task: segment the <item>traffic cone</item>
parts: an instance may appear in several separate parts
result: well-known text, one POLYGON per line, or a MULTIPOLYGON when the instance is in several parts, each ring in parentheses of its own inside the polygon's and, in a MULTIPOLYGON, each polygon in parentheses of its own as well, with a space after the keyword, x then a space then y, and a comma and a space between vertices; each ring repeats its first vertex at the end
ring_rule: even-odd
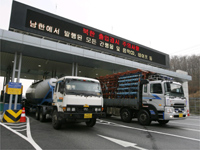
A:
POLYGON ((189 109, 187 111, 187 116, 190 116, 189 109))
POLYGON ((26 122, 25 109, 24 107, 23 107, 21 116, 20 121, 21 122, 26 122))

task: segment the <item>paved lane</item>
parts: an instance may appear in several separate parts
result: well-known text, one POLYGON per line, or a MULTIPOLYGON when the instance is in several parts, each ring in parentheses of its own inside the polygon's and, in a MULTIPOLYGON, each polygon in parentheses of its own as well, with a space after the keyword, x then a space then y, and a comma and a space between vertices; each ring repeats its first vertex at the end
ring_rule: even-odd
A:
MULTIPOLYGON (((181 149, 200 150, 200 126, 199 117, 191 117, 185 120, 177 121, 170 121, 166 126, 161 126, 157 123, 153 122, 151 126, 142 126, 138 124, 137 120, 133 119, 131 123, 125 123, 121 121, 119 117, 113 117, 101 119, 98 120, 96 125, 92 128, 87 127, 84 123, 80 123, 76 124, 68 123, 64 125, 61 130, 54 130, 51 125, 51 121, 50 120, 44 123, 37 121, 33 116, 29 116, 30 120, 30 124, 31 134, 34 141, 36 143, 43 149, 81 149, 79 150, 88 149, 118 149, 130 149, 143 150, 147 149, 164 150, 174 150, 181 149)), ((34 149, 29 143, 18 136, 12 133, 5 128, 1 126, 1 135, 5 138, 0 142, 4 142, 2 149, 7 149, 15 147, 18 143, 22 143, 25 149, 34 149), (12 145, 8 145, 10 141, 14 143, 12 145), (7 136, 7 133, 13 134, 11 136, 7 136), (13 139, 17 139, 16 141, 13 139)))
MULTIPOLYGON (((194 128, 189 128, 194 130, 186 130, 182 127, 186 127, 184 125, 180 126, 180 123, 184 124, 184 120, 176 122, 176 120, 172 123, 165 126, 161 126, 157 123, 154 123, 150 126, 140 126, 135 120, 131 121, 134 123, 129 123, 129 124, 121 122, 119 118, 117 117, 113 117, 108 119, 103 119, 108 121, 110 121, 108 122, 124 125, 120 127, 129 129, 129 133, 132 133, 132 139, 137 138, 135 142, 144 147, 148 149, 193 149, 199 149, 200 147, 199 142, 200 144, 200 139, 199 134, 200 130, 195 128, 197 124, 198 126, 199 122, 200 121, 195 120, 195 121, 190 123, 195 124, 194 128), (178 123, 178 125, 174 126, 175 123, 178 123), (148 142, 151 141, 151 143, 148 142)), ((123 129, 117 129, 117 131, 119 131, 123 130, 123 132, 127 131, 123 129)))

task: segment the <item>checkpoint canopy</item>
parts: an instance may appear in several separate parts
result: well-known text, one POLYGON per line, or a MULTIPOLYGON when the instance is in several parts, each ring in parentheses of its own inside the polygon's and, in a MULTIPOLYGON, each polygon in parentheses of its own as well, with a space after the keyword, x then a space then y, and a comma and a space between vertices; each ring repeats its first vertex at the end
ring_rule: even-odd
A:
POLYGON ((1 53, 3 62, 1 66, 3 75, 7 75, 8 66, 10 64, 11 58, 16 51, 23 54, 21 77, 27 76, 33 74, 29 79, 41 79, 40 73, 45 73, 52 77, 54 76, 71 75, 71 64, 75 62, 79 64, 79 75, 82 76, 93 77, 120 72, 137 68, 167 75, 178 79, 182 82, 191 80, 191 76, 174 72, 169 70, 169 55, 145 46, 111 34, 73 21, 29 6, 15 1, 13 1, 9 31, 0 30, 0 43, 1 53), (43 63, 41 68, 38 63, 43 63))

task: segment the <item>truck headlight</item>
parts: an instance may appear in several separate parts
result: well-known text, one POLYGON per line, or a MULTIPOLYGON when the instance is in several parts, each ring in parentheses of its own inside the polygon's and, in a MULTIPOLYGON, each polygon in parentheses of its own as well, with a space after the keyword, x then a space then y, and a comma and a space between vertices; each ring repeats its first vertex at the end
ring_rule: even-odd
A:
POLYGON ((74 108, 72 108, 72 111, 76 111, 76 109, 74 108))
POLYGON ((71 111, 71 108, 69 107, 67 107, 67 111, 71 111))
POLYGON ((101 111, 101 108, 95 108, 95 112, 100 111, 101 111))
POLYGON ((168 108, 166 109, 167 113, 173 113, 173 108, 168 108))

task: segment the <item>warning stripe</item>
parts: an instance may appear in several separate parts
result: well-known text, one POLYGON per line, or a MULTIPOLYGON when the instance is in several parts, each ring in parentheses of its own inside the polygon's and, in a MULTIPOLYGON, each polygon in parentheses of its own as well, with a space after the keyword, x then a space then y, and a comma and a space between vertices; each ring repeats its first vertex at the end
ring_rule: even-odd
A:
MULTIPOLYGON (((15 112, 11 110, 12 111, 6 111, 5 114, 6 115, 11 119, 16 121, 20 119, 20 117, 21 113, 17 113, 17 115, 15 112)), ((23 111, 18 111, 21 112, 23 111)))
POLYGON ((10 119, 10 118, 5 115, 4 116, 2 120, 2 122, 5 122, 14 123, 16 122, 10 119))
POLYGON ((23 110, 8 110, 7 112, 12 115, 12 116, 16 118, 20 115, 21 115, 22 111, 23 110))
POLYGON ((21 116, 22 110, 7 110, 4 115, 2 121, 5 122, 11 122, 9 123, 19 122, 21 116))

